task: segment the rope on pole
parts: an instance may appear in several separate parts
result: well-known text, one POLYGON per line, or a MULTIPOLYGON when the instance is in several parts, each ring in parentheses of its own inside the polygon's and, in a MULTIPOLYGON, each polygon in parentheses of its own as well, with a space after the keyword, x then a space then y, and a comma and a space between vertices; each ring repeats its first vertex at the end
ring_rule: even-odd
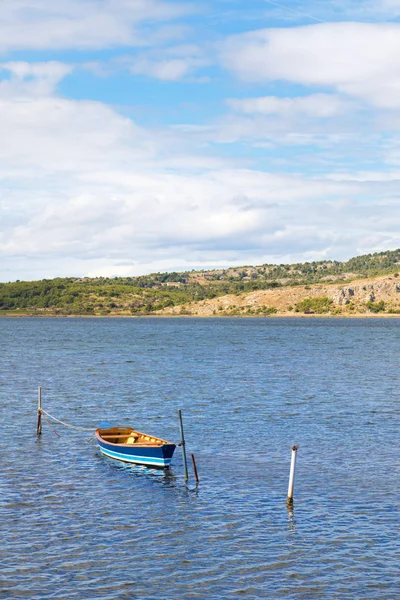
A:
POLYGON ((57 437, 61 437, 53 427, 44 414, 43 413, 43 417, 47 424, 53 432, 57 437))
POLYGON ((69 428, 81 431, 93 431, 93 428, 85 428, 74 426, 70 424, 68 424, 56 418, 43 409, 41 409, 41 413, 45 414, 56 422, 65 426, 69 428))

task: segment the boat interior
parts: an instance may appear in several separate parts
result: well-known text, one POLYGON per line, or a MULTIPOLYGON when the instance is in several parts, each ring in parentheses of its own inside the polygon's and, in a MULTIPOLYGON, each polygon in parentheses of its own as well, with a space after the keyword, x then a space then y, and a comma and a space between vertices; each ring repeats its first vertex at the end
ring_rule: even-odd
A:
POLYGON ((98 433, 104 441, 115 444, 128 444, 161 445, 169 443, 164 440, 139 432, 131 428, 123 428, 116 427, 108 429, 98 429, 98 433))

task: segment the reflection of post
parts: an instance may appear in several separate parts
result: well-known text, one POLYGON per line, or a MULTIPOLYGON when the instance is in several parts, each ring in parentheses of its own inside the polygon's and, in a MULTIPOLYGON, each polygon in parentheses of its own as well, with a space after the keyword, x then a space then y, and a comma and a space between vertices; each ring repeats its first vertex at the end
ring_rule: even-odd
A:
POLYGON ((181 436, 181 440, 180 444, 182 448, 182 454, 184 466, 184 475, 186 482, 188 479, 188 473, 187 462, 185 444, 185 443, 182 418, 182 412, 180 408, 178 411, 180 430, 181 436))
POLYGON ((296 531, 296 523, 294 517, 294 507, 293 503, 287 502, 288 516, 288 530, 294 532, 296 531))
POLYGON ((195 477, 196 483, 197 484, 199 483, 199 479, 197 469, 196 463, 195 459, 194 454, 191 454, 192 464, 195 477))
POLYGON ((288 491, 288 496, 287 501, 289 504, 293 503, 294 480, 295 473, 295 469, 297 450, 297 446, 293 446, 292 449, 291 465, 290 472, 288 491))
POLYGON ((36 432, 38 436, 42 433, 41 418, 42 414, 41 403, 41 390, 42 390, 41 386, 39 386, 38 391, 38 397, 37 424, 37 428, 36 432))

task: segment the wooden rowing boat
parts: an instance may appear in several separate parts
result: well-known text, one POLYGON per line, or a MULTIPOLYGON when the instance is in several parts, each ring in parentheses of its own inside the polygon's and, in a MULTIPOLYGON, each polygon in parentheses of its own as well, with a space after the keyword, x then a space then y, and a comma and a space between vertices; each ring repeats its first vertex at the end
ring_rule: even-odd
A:
POLYGON ((95 435, 101 452, 107 456, 121 461, 154 467, 163 468, 169 468, 172 458, 176 445, 167 441, 135 430, 129 427, 111 426, 101 425, 96 430, 95 435))

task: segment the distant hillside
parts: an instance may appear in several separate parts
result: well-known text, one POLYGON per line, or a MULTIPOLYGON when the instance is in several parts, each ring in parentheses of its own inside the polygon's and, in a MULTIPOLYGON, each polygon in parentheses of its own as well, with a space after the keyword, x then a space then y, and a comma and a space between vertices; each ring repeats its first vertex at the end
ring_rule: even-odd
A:
POLYGON ((184 305, 165 308, 159 313, 166 315, 181 315, 206 317, 213 316, 304 316, 323 315, 348 317, 355 316, 371 316, 400 315, 400 278, 397 272, 393 274, 361 279, 344 283, 322 283, 302 285, 280 286, 275 288, 224 295, 202 301, 190 302, 184 305))
POLYGON ((156 273, 146 276, 133 278, 141 287, 157 287, 170 284, 179 284, 183 285, 220 283, 239 284, 238 289, 240 289, 240 283, 258 283, 258 289, 263 289, 263 283, 276 284, 303 284, 342 279, 353 279, 359 277, 369 277, 391 273, 400 269, 400 249, 397 250, 365 255, 353 258, 345 262, 329 260, 324 261, 276 265, 266 264, 259 266, 232 267, 227 269, 165 273, 156 273))
MULTIPOLYGON (((159 314, 203 314, 193 307, 213 303, 216 298, 231 297, 230 308, 221 306, 221 302, 210 314, 243 314, 242 303, 234 300, 256 292, 269 291, 269 297, 279 297, 280 308, 274 305, 255 307, 259 314, 274 314, 278 312, 303 312, 310 314, 320 311, 332 313, 332 304, 341 310, 349 304, 355 306, 350 294, 347 303, 339 302, 340 290, 344 283, 350 289, 349 282, 358 279, 374 278, 391 275, 386 283, 393 281, 393 299, 386 298, 385 307, 378 310, 375 306, 366 307, 368 302, 373 303, 377 294, 371 292, 369 299, 357 304, 357 312, 372 312, 397 311, 397 279, 400 269, 400 250, 365 255, 353 258, 346 262, 324 261, 286 265, 275 265, 247 266, 205 271, 194 271, 178 273, 157 273, 139 277, 93 278, 60 278, 30 282, 0 283, 0 314, 63 315, 134 315, 159 314), (330 298, 323 311, 323 303, 318 307, 315 302, 299 304, 307 299, 307 293, 315 297, 315 290, 330 289, 337 289, 338 302, 330 298), (293 296, 294 287, 298 288, 298 293, 294 294, 298 302, 286 303, 280 300, 293 296)), ((252 308, 247 306, 245 314, 251 314, 252 308)))

